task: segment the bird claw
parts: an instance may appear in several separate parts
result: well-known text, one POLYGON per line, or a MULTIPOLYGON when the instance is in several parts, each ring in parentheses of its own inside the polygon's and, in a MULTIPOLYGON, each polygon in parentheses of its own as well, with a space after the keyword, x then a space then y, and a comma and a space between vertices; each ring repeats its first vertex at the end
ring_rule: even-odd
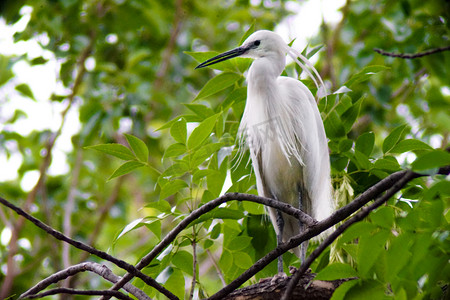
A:
POLYGON ((271 282, 271 284, 275 284, 281 281, 285 281, 286 280, 288 276, 284 273, 277 273, 276 275, 272 277, 271 282))
POLYGON ((292 276, 298 269, 297 268, 293 266, 289 266, 289 272, 292 276))

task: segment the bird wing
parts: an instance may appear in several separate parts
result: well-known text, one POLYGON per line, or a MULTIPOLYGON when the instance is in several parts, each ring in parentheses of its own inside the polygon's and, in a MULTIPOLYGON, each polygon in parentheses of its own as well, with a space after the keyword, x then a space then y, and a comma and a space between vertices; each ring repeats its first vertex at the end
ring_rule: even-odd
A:
POLYGON ((295 79, 287 77, 279 77, 277 82, 283 95, 284 107, 290 115, 288 119, 294 123, 289 125, 294 129, 297 144, 295 148, 299 151, 298 155, 300 156, 304 165, 302 169, 303 174, 302 179, 301 188, 305 190, 310 198, 311 206, 308 212, 314 218, 320 220, 329 216, 333 210, 333 202, 331 197, 330 166, 327 141, 323 124, 317 105, 313 96, 307 87, 301 82, 295 79))

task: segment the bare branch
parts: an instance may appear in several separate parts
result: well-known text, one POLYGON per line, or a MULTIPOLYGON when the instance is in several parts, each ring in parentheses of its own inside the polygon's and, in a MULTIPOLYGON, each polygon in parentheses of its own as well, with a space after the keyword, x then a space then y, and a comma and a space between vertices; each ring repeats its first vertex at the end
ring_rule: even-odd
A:
POLYGON ((116 258, 110 255, 91 246, 85 244, 79 241, 71 239, 60 232, 55 230, 49 226, 37 219, 27 213, 20 208, 14 205, 1 197, 0 198, 0 203, 10 208, 20 215, 24 217, 33 223, 37 226, 56 238, 60 240, 70 244, 75 247, 81 250, 86 251, 101 258, 111 262, 128 272, 125 276, 130 274, 139 278, 144 281, 148 285, 153 287, 166 296, 170 299, 179 299, 176 296, 161 285, 152 278, 144 274, 138 269, 132 265, 122 260, 116 258))
MULTIPOLYGON (((109 268, 104 265, 92 262, 85 262, 80 264, 75 265, 68 268, 60 271, 46 278, 24 293, 18 298, 20 299, 27 298, 38 293, 46 288, 50 285, 75 275, 81 272, 89 271, 97 274, 101 276, 105 279, 113 283, 119 282, 120 277, 114 274, 109 268)), ((134 295, 137 299, 150 300, 150 298, 142 291, 131 284, 127 283, 124 287, 126 291, 134 295)))
POLYGON ((56 288, 51 290, 50 290, 39 294, 27 296, 26 298, 31 299, 41 298, 52 295, 61 294, 83 295, 94 296, 102 296, 106 295, 111 297, 115 297, 119 299, 128 300, 132 300, 134 299, 118 291, 106 290, 81 290, 66 288, 56 288))
POLYGON ((426 51, 413 54, 396 53, 383 51, 385 50, 375 48, 374 51, 382 55, 392 57, 396 57, 406 59, 412 59, 419 58, 425 56, 430 55, 441 52, 448 51, 450 50, 450 46, 445 46, 447 47, 442 47, 436 48, 426 51))

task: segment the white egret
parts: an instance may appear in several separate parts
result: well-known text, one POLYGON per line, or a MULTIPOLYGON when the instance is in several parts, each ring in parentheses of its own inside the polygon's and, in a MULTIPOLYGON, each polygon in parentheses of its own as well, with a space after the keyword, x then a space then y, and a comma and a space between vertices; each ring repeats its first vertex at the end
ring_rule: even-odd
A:
MULTIPOLYGON (((280 76, 285 67, 286 54, 290 55, 314 81, 318 88, 318 83, 307 67, 311 68, 323 86, 320 76, 308 60, 285 43, 280 36, 271 31, 261 30, 250 35, 241 46, 214 57, 200 64, 195 68, 202 68, 237 56, 254 58, 247 75, 247 99, 239 130, 249 148, 253 167, 256 176, 258 195, 282 201, 299 208, 317 220, 321 220, 330 215, 333 209, 333 202, 331 196, 330 169, 329 156, 325 131, 317 105, 311 91, 300 81, 291 77, 280 76)), ((269 207, 269 214, 277 235, 278 243, 285 242, 291 237, 300 233, 303 227, 297 219, 269 207)), ((304 261, 308 244, 305 242, 293 252, 304 261)), ((283 272, 281 256, 278 261, 278 272, 283 272)))

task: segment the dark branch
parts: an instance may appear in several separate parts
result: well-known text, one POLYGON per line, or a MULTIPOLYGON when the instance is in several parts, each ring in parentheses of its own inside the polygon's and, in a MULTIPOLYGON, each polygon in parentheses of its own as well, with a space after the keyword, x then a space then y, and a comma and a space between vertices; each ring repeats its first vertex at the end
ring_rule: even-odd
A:
MULTIPOLYGON (((101 276, 105 279, 113 283, 119 282, 120 277, 116 275, 108 268, 104 265, 92 262, 85 262, 70 267, 66 269, 60 271, 46 278, 24 293, 18 298, 21 299, 29 297, 38 293, 46 288, 50 285, 75 275, 81 272, 89 271, 97 274, 101 276)), ((142 291, 129 283, 128 283, 123 287, 126 291, 132 294, 138 299, 150 300, 150 298, 142 291)))
POLYGON ((383 51, 385 50, 375 48, 374 51, 382 55, 392 57, 396 57, 406 59, 412 59, 419 58, 425 56, 430 55, 441 52, 450 50, 450 46, 445 46, 447 47, 442 47, 436 48, 426 51, 413 54, 396 53, 383 51))
POLYGON ((52 295, 61 294, 84 295, 93 296, 102 296, 106 295, 111 297, 115 297, 119 299, 128 300, 132 300, 134 299, 118 291, 108 290, 81 290, 66 288, 56 288, 51 290, 34 295, 30 295, 25 298, 32 299, 34 299, 41 298, 52 295))
POLYGON ((116 258, 110 255, 91 246, 85 244, 81 242, 71 239, 60 232, 56 230, 30 215, 24 211, 20 208, 14 205, 1 197, 0 198, 0 203, 8 207, 13 210, 18 214, 24 217, 57 239, 66 242, 79 249, 88 252, 101 258, 111 262, 130 273, 139 278, 143 280, 148 285, 153 287, 166 296, 170 299, 179 299, 175 295, 166 289, 157 282, 152 278, 144 274, 137 269, 132 265, 122 260, 116 258))

